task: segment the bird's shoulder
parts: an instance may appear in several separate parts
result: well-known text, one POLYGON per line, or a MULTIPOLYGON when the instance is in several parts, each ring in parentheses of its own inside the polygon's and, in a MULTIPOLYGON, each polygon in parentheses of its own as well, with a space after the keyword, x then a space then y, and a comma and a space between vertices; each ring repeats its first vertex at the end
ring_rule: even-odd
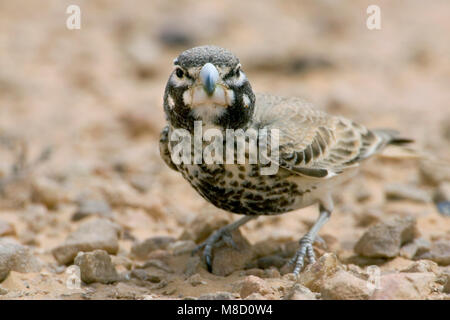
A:
POLYGON ((363 126, 343 117, 331 115, 317 109, 310 103, 300 98, 288 98, 264 94, 257 94, 254 123, 259 128, 265 128, 269 130, 277 129, 279 138, 279 166, 302 175, 317 178, 328 178, 341 173, 347 169, 357 166, 361 160, 373 154, 382 141, 376 134, 363 126))

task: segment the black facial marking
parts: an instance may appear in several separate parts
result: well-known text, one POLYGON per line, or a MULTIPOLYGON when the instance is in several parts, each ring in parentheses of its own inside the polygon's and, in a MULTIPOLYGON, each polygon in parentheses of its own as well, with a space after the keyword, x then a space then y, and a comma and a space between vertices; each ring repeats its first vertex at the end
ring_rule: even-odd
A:
MULTIPOLYGON (((235 76, 239 76, 240 70, 239 60, 229 51, 215 46, 204 46, 190 49, 183 52, 173 63, 178 66, 171 75, 171 77, 186 78, 193 80, 193 76, 188 74, 187 69, 194 67, 200 67, 209 62, 219 68, 224 67, 230 68, 229 77, 235 76)), ((231 84, 228 88, 234 92, 233 104, 226 107, 224 112, 215 119, 209 119, 213 124, 225 129, 237 129, 241 128, 245 129, 251 120, 254 111, 255 97, 250 84, 246 78, 242 84, 238 86, 231 84), (244 95, 246 95, 250 101, 248 105, 244 102, 244 95)), ((185 105, 183 95, 186 90, 190 90, 189 85, 180 86, 176 86, 169 80, 166 86, 164 98, 164 108, 168 121, 176 128, 183 128, 193 132, 194 125, 194 121, 203 119, 194 117, 190 106, 185 105), (169 106, 168 99, 169 95, 174 100, 174 106, 169 106)))

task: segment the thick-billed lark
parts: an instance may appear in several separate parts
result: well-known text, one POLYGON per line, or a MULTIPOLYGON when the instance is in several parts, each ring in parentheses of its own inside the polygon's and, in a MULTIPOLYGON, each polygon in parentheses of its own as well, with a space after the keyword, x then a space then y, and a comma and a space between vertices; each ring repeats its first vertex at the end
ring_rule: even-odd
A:
MULTIPOLYGON (((225 49, 213 46, 201 46, 184 51, 174 61, 174 68, 167 83, 164 96, 164 108, 168 123, 161 133, 160 154, 169 167, 181 173, 200 195, 219 208, 245 216, 213 233, 197 250, 202 249, 207 266, 211 272, 212 246, 220 240, 232 242, 230 231, 261 215, 276 215, 319 203, 319 216, 313 227, 300 239, 300 247, 291 261, 296 275, 303 269, 305 258, 311 263, 316 262, 312 245, 320 229, 328 220, 333 209, 332 191, 355 174, 361 161, 375 154, 388 144, 402 144, 410 140, 397 138, 394 130, 370 130, 350 120, 315 110, 312 105, 299 98, 286 98, 263 94, 255 95, 237 57, 225 49), (193 160, 189 163, 174 161, 176 139, 170 139, 177 129, 187 133, 192 137, 190 144, 197 139, 194 135, 198 122, 203 130, 214 129, 225 136, 227 129, 258 130, 265 129, 271 133, 277 130, 278 142, 278 158, 270 157, 270 161, 275 162, 279 169, 273 174, 262 174, 262 164, 248 162, 249 148, 245 149, 246 163, 208 163, 193 160)), ((223 138, 222 147, 227 144, 223 138)))

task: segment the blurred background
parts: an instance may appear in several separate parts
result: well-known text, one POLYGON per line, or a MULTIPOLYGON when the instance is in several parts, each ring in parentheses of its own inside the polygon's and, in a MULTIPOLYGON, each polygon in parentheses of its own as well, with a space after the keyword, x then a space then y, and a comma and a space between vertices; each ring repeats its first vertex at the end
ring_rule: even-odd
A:
MULTIPOLYGON (((198 217, 230 220, 237 218, 210 206, 176 173, 167 168, 159 156, 157 141, 165 122, 162 105, 163 91, 175 57, 182 51, 196 45, 213 44, 227 48, 237 55, 255 91, 288 96, 302 96, 329 113, 346 116, 369 127, 390 127, 417 141, 414 147, 426 160, 404 153, 390 153, 367 162, 360 176, 339 191, 335 215, 323 230, 331 247, 343 261, 353 254, 353 245, 369 225, 392 215, 417 217, 420 233, 427 239, 450 238, 449 205, 439 212, 435 203, 449 201, 450 125, 450 65, 449 16, 450 4, 447 0, 349 1, 314 0, 204 1, 175 0, 169 1, 67 0, 16 1, 0 0, 0 237, 8 238, 32 249, 43 269, 58 278, 64 279, 64 263, 55 258, 52 250, 63 243, 69 234, 91 219, 106 218, 120 226, 121 234, 115 259, 116 267, 131 270, 136 263, 130 252, 133 245, 150 237, 161 236, 198 241, 191 227, 198 217), (66 29, 66 9, 71 3, 81 7, 81 30, 66 29), (381 7, 381 30, 368 30, 366 9, 372 3, 381 7), (401 200, 389 201, 392 192, 401 200)), ((283 243, 299 239, 316 217, 316 207, 251 223, 242 231, 252 245, 269 239, 283 243)), ((221 280, 212 280, 188 293, 177 287, 183 280, 170 280, 167 287, 149 289, 160 296, 194 295, 223 290, 221 280)), ((65 291, 64 285, 49 284, 42 290, 42 279, 31 271, 36 286, 30 289, 34 297, 60 297, 65 291)), ((18 279, 9 289, 8 297, 21 297, 18 279)), ((111 294, 106 287, 97 287, 98 298, 106 298, 111 294)), ((186 264, 186 257, 176 265, 186 264)))

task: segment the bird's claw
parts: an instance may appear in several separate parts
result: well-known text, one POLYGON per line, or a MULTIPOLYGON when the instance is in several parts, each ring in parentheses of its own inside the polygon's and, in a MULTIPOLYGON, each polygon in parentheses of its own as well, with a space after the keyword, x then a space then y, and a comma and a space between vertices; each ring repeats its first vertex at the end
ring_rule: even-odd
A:
POLYGON ((199 251, 203 249, 203 257, 205 261, 208 271, 212 273, 212 250, 214 246, 218 246, 224 243, 232 248, 237 249, 237 246, 228 228, 224 227, 216 231, 207 238, 204 242, 200 244, 193 250, 191 254, 194 255, 198 253, 199 251))
POLYGON ((305 255, 308 259, 310 264, 312 264, 316 262, 314 250, 312 245, 313 241, 308 235, 306 235, 299 241, 300 243, 300 248, 299 248, 294 256, 289 262, 290 265, 294 265, 295 267, 293 272, 295 276, 299 276, 298 275, 303 268, 305 264, 305 255))

